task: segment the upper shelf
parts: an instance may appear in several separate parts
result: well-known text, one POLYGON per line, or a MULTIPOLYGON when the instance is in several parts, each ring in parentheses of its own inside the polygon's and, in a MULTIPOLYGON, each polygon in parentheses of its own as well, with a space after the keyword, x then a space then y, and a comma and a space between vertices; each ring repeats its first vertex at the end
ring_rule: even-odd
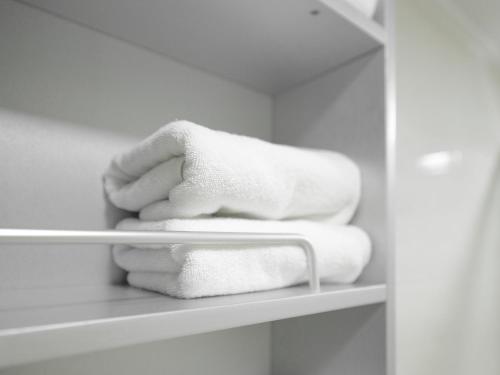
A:
POLYGON ((375 48, 384 44, 385 34, 382 26, 352 8, 342 0, 181 0, 85 0, 24 0, 24 2, 83 25, 162 54, 181 62, 266 93, 277 93, 319 75, 375 48))
POLYGON ((321 293, 314 294, 305 286, 301 286, 265 292, 190 300, 180 300, 123 286, 88 287, 0 291, 0 367, 8 366, 52 358, 189 335, 346 308, 377 303, 385 301, 385 285, 323 285, 321 293))

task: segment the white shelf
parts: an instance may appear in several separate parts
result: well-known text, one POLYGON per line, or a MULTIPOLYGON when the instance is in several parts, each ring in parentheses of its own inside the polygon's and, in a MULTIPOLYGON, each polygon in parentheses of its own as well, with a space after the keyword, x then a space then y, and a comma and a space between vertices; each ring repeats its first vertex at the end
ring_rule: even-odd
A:
POLYGON ((0 291, 0 367, 4 367, 58 357, 195 334, 341 309, 384 302, 386 297, 385 285, 375 285, 323 285, 320 294, 312 294, 306 286, 302 286, 265 292, 189 300, 182 300, 123 286, 86 287, 0 291))
POLYGON ((85 26, 164 55, 186 64, 267 93, 277 93, 326 72, 384 44, 385 32, 381 25, 366 17, 342 0, 212 0, 208 1, 190 0, 140 0, 24 0, 24 2, 85 26))

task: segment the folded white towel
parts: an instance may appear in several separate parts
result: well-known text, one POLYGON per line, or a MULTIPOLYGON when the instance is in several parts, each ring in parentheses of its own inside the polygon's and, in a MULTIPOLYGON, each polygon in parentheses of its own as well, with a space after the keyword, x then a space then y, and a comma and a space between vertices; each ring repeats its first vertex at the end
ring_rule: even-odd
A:
MULTIPOLYGON (((164 246, 146 245, 139 248, 120 245, 114 247, 114 257, 117 264, 129 272, 128 281, 131 285, 181 298, 187 298, 240 293, 285 287, 306 281, 307 260, 303 250, 296 246, 232 246, 224 247, 181 245, 172 245, 164 246)), ((349 283, 355 281, 369 260, 371 252, 371 243, 365 232, 355 226, 341 226, 305 221, 270 221, 230 218, 192 219, 176 219, 152 222, 146 222, 130 218, 118 224, 117 229, 126 230, 183 231, 259 232, 303 233, 311 240, 317 255, 318 270, 323 281, 341 283, 349 283)))
POLYGON ((104 177, 105 188, 111 201, 118 207, 132 211, 140 211, 141 220, 160 220, 174 218, 191 218, 206 214, 231 215, 271 219, 318 217, 328 217, 335 223, 345 223, 350 220, 358 204, 360 193, 360 173, 354 162, 342 155, 335 152, 304 149, 272 144, 258 139, 216 131, 185 121, 176 121, 163 127, 132 149, 114 158, 104 177))

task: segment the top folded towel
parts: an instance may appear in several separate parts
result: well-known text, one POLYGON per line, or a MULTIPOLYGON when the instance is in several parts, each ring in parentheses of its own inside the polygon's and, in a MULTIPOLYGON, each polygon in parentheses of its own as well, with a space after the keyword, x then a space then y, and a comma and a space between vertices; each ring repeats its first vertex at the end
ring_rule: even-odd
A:
POLYGON ((160 220, 172 218, 191 218, 203 215, 234 215, 266 219, 307 218, 322 218, 341 224, 348 222, 355 212, 360 196, 360 174, 356 164, 343 155, 328 151, 303 149, 273 144, 253 138, 216 131, 185 121, 177 121, 166 125, 131 149, 115 157, 104 176, 105 189, 115 206, 131 211, 139 211, 141 220, 160 220))

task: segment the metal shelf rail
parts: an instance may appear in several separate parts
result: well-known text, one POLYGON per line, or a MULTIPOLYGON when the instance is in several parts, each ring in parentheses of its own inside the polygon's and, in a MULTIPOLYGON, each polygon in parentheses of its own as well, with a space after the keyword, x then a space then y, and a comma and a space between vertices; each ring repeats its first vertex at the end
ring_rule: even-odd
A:
POLYGON ((114 230, 98 231, 74 230, 43 230, 21 229, 0 229, 0 244, 25 244, 29 245, 36 244, 181 244, 206 245, 292 245, 301 247, 306 254, 309 286, 312 293, 318 293, 320 289, 320 283, 317 268, 317 261, 314 249, 310 241, 303 235, 291 233, 253 233, 209 232, 181 231, 160 232, 156 231, 118 231, 114 230))

